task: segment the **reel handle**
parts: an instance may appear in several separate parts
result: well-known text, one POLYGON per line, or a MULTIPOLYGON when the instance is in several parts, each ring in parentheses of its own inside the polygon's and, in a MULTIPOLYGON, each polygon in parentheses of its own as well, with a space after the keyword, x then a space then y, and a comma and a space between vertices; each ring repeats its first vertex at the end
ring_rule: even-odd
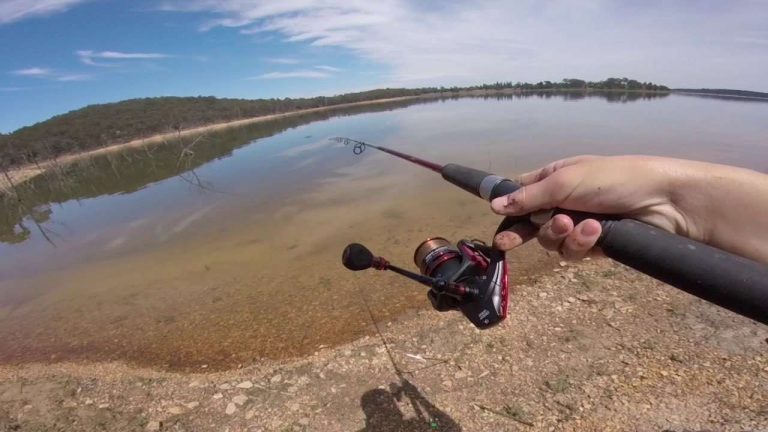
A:
MULTIPOLYGON (((555 209, 554 214, 568 214, 576 222, 589 218, 601 221, 602 233, 597 244, 608 257, 688 293, 764 324, 768 324, 768 266, 679 235, 674 234, 633 219, 619 219, 606 215, 555 209)), ((520 188, 518 183, 505 179, 494 185, 490 199, 509 194, 520 188)), ((497 233, 520 223, 530 223, 528 216, 505 218, 499 226, 497 233)))

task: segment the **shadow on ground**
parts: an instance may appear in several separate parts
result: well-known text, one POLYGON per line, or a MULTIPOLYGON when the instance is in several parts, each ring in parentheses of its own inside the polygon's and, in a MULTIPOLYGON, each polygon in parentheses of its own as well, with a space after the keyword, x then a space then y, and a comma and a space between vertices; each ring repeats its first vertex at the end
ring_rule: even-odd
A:
POLYGON ((463 429, 447 414, 436 407, 412 383, 402 378, 399 384, 392 383, 389 391, 378 388, 367 391, 361 396, 361 407, 366 417, 365 426, 360 432, 387 432, 426 431, 457 432, 463 429), (400 404, 406 404, 406 411, 412 411, 414 415, 408 415, 400 408, 400 404))

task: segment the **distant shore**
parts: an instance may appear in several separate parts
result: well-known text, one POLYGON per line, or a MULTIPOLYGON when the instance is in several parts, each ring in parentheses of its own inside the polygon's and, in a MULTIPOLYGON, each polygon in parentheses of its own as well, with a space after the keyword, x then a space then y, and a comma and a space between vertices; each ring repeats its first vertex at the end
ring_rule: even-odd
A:
POLYGON ((194 136, 210 132, 288 117, 348 107, 370 105, 435 96, 428 94, 423 95, 407 96, 341 104, 248 118, 239 120, 211 124, 197 127, 177 132, 170 132, 133 140, 127 142, 114 144, 96 149, 68 154, 52 160, 48 160, 37 164, 30 164, 15 168, 0 176, 0 192, 6 192, 12 190, 12 185, 8 179, 15 185, 25 182, 53 167, 68 164, 80 160, 96 156, 118 152, 130 148, 135 148, 185 137, 194 136))
MULTIPOLYGON (((461 90, 454 92, 445 92, 425 93, 417 95, 378 99, 358 102, 346 103, 247 118, 233 121, 214 123, 176 132, 169 132, 136 139, 126 142, 113 144, 95 149, 71 153, 35 164, 29 164, 10 169, 6 172, 0 172, 0 193, 6 193, 12 191, 13 187, 29 180, 52 168, 96 156, 114 153, 131 148, 135 148, 190 136, 195 136, 205 133, 283 118, 349 107, 371 105, 407 100, 423 99, 445 97, 463 97, 546 92, 583 92, 592 93, 609 92, 636 93, 641 91, 629 90, 577 89, 524 89, 511 88, 507 89, 486 89, 461 90)), ((667 91, 642 91, 642 93, 670 93, 667 91)))

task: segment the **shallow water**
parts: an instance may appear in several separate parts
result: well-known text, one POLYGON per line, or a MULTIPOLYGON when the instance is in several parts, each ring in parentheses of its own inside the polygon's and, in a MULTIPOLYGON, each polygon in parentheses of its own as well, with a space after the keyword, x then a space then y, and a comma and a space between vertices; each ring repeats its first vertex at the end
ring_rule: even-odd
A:
MULTIPOLYGON (((511 176, 561 157, 585 153, 606 154, 644 153, 722 162, 768 171, 768 103, 675 95, 634 99, 616 95, 583 97, 574 93, 443 100, 429 99, 336 110, 270 122, 93 159, 62 168, 63 173, 35 179, 23 187, 21 203, 5 200, 0 209, 0 361, 117 360, 176 369, 227 368, 259 359, 303 355, 321 346, 350 340, 371 331, 363 300, 370 304, 377 320, 392 318, 409 309, 429 307, 424 290, 392 274, 346 272, 338 262, 343 245, 358 240, 403 267, 411 267, 412 250, 427 236, 489 239, 498 221, 483 202, 444 183, 432 173, 371 149, 359 156, 327 138, 341 135, 381 144, 439 162, 456 162, 511 176)), ((515 281, 521 281, 556 263, 533 245, 511 255, 515 281)))

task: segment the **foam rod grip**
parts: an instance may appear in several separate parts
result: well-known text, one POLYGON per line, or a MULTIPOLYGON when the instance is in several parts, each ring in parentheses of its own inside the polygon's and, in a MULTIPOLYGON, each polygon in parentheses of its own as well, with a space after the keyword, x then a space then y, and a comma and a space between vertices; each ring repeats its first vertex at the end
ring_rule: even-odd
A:
POLYGON ((676 235, 635 220, 624 219, 611 221, 602 221, 603 232, 598 243, 606 256, 666 283, 705 300, 764 324, 768 324, 768 266, 750 260, 681 236, 676 235))

